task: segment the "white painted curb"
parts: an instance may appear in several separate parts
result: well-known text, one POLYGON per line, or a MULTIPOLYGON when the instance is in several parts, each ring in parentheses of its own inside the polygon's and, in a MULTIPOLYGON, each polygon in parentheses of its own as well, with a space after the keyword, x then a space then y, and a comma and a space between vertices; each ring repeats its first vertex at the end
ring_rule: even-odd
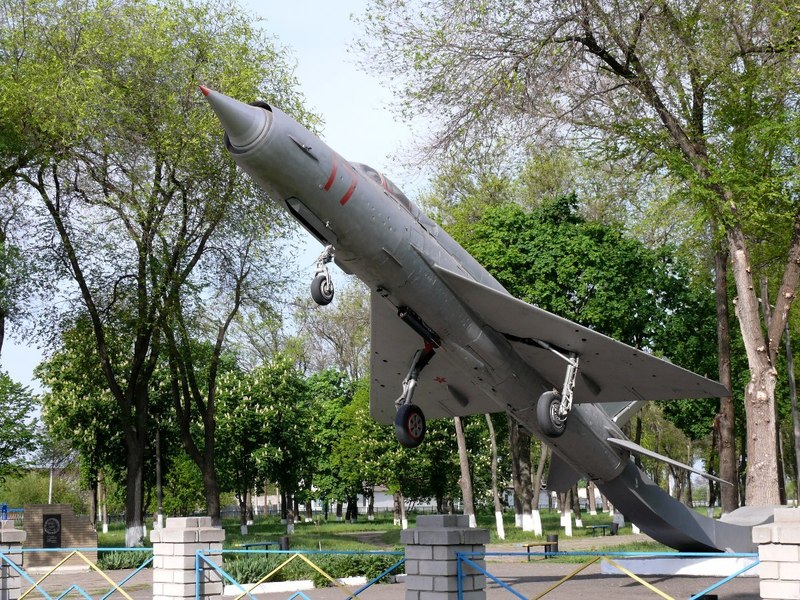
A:
MULTIPOLYGON (((314 589, 314 584, 312 580, 297 580, 293 581, 283 581, 262 583, 252 589, 252 584, 242 584, 243 589, 254 594, 283 593, 314 589)), ((364 585, 367 581, 366 577, 360 576, 337 579, 342 585, 364 585)), ((228 596, 237 596, 243 592, 238 586, 232 585, 224 585, 223 595, 228 596)))

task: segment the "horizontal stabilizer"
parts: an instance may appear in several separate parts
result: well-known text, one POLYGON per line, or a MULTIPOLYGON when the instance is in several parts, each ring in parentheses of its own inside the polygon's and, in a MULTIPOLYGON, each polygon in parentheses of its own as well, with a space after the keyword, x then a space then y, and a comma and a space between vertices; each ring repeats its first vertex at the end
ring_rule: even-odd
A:
POLYGON ((617 446, 628 450, 637 454, 649 457, 671 465, 691 472, 701 476, 707 479, 716 481, 723 484, 733 485, 727 481, 685 464, 645 448, 629 440, 625 440, 616 438, 608 438, 607 441, 617 446))

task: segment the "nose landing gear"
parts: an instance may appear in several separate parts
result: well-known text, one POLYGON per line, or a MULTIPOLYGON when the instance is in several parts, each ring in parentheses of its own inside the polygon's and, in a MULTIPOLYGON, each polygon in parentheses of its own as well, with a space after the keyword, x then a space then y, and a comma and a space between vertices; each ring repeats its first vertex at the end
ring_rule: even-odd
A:
POLYGON ((317 260, 315 272, 311 287, 311 295, 313 299, 318 305, 323 306, 327 305, 333 300, 334 294, 334 285, 327 266, 334 258, 335 251, 332 245, 328 245, 323 251, 317 260))

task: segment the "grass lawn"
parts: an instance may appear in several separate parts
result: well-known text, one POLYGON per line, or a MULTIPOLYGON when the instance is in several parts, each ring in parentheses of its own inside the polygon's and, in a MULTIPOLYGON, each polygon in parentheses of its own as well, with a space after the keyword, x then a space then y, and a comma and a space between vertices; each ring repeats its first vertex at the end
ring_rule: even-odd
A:
MULTIPOLYGON (((291 549, 314 550, 373 550, 400 547, 400 527, 394 525, 391 513, 379 513, 374 521, 369 521, 362 515, 356 523, 337 522, 334 516, 326 521, 319 517, 312 523, 297 523, 289 541, 291 549)), ((540 510, 544 535, 538 538, 529 532, 524 532, 514 526, 514 515, 507 512, 504 517, 506 540, 499 540, 496 533, 494 514, 478 514, 478 526, 490 530, 490 543, 519 544, 527 542, 543 541, 548 533, 560 533, 560 514, 556 511, 540 510)), ((237 544, 259 541, 277 541, 286 534, 286 524, 282 525, 276 516, 260 517, 250 526, 247 536, 241 536, 238 519, 225 519, 222 524, 226 531, 225 548, 236 548, 237 544)), ((115 523, 110 525, 108 534, 98 533, 98 546, 103 547, 124 547, 124 523, 115 523)), ((610 524, 610 517, 606 512, 595 516, 583 515, 583 525, 610 524)), ((620 535, 632 532, 628 525, 619 531, 620 535)), ((414 527, 415 515, 411 514, 409 518, 409 526, 414 527)), ((584 535, 580 530, 574 530, 577 537, 584 535)), ((149 535, 145 545, 150 546, 149 535)))

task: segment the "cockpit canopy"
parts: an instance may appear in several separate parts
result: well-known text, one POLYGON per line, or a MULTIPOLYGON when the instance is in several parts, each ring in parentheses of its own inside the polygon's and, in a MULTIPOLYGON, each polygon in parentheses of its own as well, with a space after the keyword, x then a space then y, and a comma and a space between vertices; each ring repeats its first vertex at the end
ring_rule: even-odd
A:
POLYGON ((367 165, 360 163, 351 163, 354 169, 371 179, 380 185, 384 190, 387 193, 405 207, 409 212, 413 213, 411 202, 399 188, 390 180, 377 170, 367 165))

